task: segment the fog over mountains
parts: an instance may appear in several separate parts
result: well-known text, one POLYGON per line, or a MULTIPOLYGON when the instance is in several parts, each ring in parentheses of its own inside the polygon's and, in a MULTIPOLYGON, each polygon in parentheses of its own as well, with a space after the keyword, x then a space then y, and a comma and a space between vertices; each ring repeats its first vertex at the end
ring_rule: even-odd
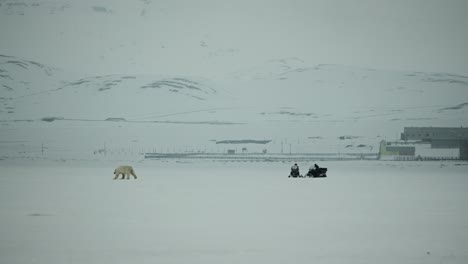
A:
MULTIPOLYGON (((448 58, 458 49, 445 48, 444 43, 433 41, 422 47, 410 42, 414 56, 402 56, 406 51, 393 44, 394 50, 372 50, 371 46, 354 45, 361 35, 349 36, 347 26, 368 25, 353 7, 355 17, 344 24, 336 22, 343 18, 329 15, 334 6, 322 1, 312 2, 300 1, 295 4, 259 1, 249 6, 243 2, 226 5, 215 1, 202 1, 197 4, 190 1, 24 1, 1 0, 0 5, 0 32, 2 36, 0 47, 0 129, 2 146, 0 156, 5 157, 53 155, 87 156, 102 148, 132 151, 184 152, 189 151, 224 152, 228 149, 248 148, 248 152, 299 153, 376 152, 379 140, 396 140, 405 126, 467 126, 468 76, 455 58, 452 64, 439 58, 440 64, 434 63, 439 55, 448 58), (424 50, 425 60, 419 57, 418 49, 424 50), (445 51, 429 53, 428 49, 445 51), (244 145, 228 143, 249 142, 244 145), (346 55, 340 52, 350 49, 346 55)), ((366 36, 377 42, 384 38, 381 34, 390 32, 395 18, 382 12, 382 33, 374 32, 366 36)), ((444 32, 442 37, 460 43, 466 40, 457 26, 451 33, 444 32)), ((412 24, 400 32, 418 31, 424 36, 427 25, 412 24)), ((407 12, 414 12, 412 3, 407 12)), ((458 53, 460 61, 466 54, 458 53)), ((388 2, 388 8, 397 8, 388 2)))

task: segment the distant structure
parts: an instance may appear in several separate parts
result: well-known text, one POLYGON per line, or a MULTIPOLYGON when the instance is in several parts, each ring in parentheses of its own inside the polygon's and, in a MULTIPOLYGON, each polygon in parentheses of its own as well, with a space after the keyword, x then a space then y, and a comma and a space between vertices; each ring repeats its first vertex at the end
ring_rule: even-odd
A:
POLYGON ((379 155, 379 159, 384 160, 414 160, 416 159, 415 154, 416 147, 414 146, 410 146, 402 144, 398 142, 387 142, 383 139, 380 143, 379 155))
POLYGON ((407 141, 408 140, 416 140, 425 142, 430 143, 432 148, 459 148, 462 141, 468 141, 468 128, 436 127, 404 127, 404 133, 401 134, 401 140, 407 141))
POLYGON ((117 122, 126 121, 126 119, 124 118, 115 118, 111 117, 113 118, 106 118, 105 121, 110 121, 117 122))
POLYGON ((235 150, 233 149, 228 149, 227 152, 227 154, 235 154, 235 150))
POLYGON ((403 160, 427 160, 450 159, 468 160, 468 128, 458 127, 405 127, 403 133, 401 133, 401 141, 389 142, 382 141, 380 144, 379 159, 403 160))
POLYGON ((426 143, 430 143, 432 149, 451 148, 449 149, 458 148, 459 150, 459 160, 468 160, 468 128, 460 127, 404 127, 404 133, 401 134, 401 140, 419 140, 426 143))

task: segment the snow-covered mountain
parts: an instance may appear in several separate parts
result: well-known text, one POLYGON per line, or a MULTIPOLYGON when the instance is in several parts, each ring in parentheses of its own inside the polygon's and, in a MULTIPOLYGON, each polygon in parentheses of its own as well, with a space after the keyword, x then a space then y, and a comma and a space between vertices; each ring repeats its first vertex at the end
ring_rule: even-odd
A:
MULTIPOLYGON (((1 119, 2 141, 6 144, 21 142, 21 147, 49 145, 49 149, 65 149, 70 152, 90 153, 99 147, 131 148, 147 151, 202 151, 223 152, 231 148, 246 148, 250 151, 260 151, 266 149, 270 152, 296 153, 303 152, 374 152, 380 139, 396 140, 405 126, 466 126, 468 119, 466 113, 468 98, 468 77, 448 74, 413 72, 399 72, 334 65, 310 65, 297 58, 272 60, 256 67, 240 70, 221 79, 211 80, 203 77, 183 76, 131 75, 83 76, 72 74, 38 62, 2 54, 0 58, 1 86, 1 119), (269 143, 259 144, 215 144, 232 140, 257 140, 269 143)), ((15 148, 1 148, 10 155, 19 151, 15 148)))
POLYGON ((58 115, 70 118, 95 119, 111 116, 118 116, 127 117, 155 111, 155 105, 165 111, 175 111, 185 104, 202 105, 209 101, 217 101, 213 98, 220 96, 218 92, 207 79, 182 76, 164 76, 120 75, 92 76, 82 77, 78 75, 64 72, 37 62, 25 60, 11 56, 0 55, 0 66, 2 90, 2 99, 4 103, 3 113, 12 114, 10 120, 26 119, 30 120, 45 116, 58 115))
POLYGON ((52 68, 40 63, 32 61, 20 59, 13 56, 9 56, 0 54, 0 73, 2 93, 5 97, 18 97, 43 92, 58 86, 60 82, 59 78, 56 78, 57 73, 57 69, 52 68))

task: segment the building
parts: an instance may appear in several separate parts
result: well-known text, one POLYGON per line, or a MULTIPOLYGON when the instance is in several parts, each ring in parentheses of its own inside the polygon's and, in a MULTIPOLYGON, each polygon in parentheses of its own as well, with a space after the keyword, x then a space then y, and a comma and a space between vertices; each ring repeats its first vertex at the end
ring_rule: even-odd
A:
POLYGON ((233 149, 228 149, 227 152, 227 154, 235 154, 236 151, 233 149))
POLYGON ((379 155, 379 159, 384 160, 415 160, 415 152, 416 148, 412 145, 408 145, 400 142, 387 142, 383 139, 380 143, 379 155))
POLYGON ((468 128, 460 127, 405 127, 404 131, 401 135, 401 140, 407 141, 410 140, 414 140, 430 144, 432 149, 459 149, 459 159, 464 160, 468 160, 468 128))
POLYGON ((461 161, 462 160, 468 160, 468 140, 462 140, 460 143, 459 153, 461 161))
POLYGON ((401 140, 418 140, 430 143, 433 148, 459 148, 461 142, 459 141, 468 140, 468 128, 435 127, 404 127, 404 133, 401 134, 401 140))

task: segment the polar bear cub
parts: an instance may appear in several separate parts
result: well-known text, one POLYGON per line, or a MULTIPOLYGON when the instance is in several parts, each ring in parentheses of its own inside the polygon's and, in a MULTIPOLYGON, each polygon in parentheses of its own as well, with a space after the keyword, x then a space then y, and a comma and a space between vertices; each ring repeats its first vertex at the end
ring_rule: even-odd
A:
POLYGON ((137 177, 132 166, 120 166, 116 168, 114 172, 115 176, 114 179, 117 179, 119 175, 122 175, 122 178, 120 179, 124 179, 126 175, 128 180, 130 177, 130 175, 134 176, 135 179, 137 179, 137 177))

